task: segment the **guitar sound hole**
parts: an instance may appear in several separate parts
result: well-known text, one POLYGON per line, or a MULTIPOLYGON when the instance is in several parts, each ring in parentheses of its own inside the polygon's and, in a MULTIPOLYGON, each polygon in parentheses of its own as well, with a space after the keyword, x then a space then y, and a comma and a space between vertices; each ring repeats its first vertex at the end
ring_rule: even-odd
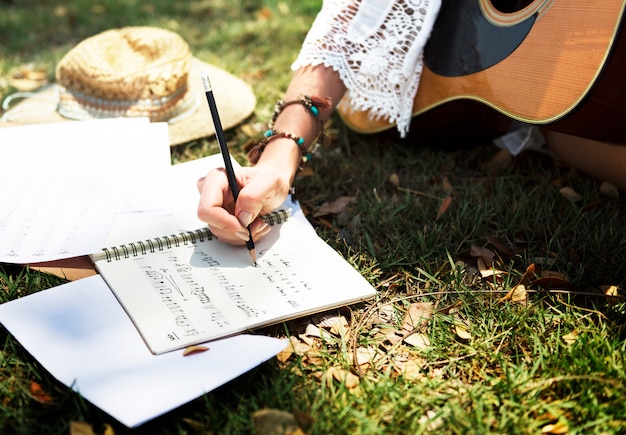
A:
POLYGON ((491 0, 493 7, 498 11, 502 13, 513 13, 519 11, 523 9, 535 1, 536 0, 491 0))

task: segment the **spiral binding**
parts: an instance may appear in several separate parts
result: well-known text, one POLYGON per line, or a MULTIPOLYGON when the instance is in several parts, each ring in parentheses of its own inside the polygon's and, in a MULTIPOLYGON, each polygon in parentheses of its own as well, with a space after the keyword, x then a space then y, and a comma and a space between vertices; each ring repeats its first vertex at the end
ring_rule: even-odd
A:
POLYGON ((263 221, 270 225, 281 224, 287 221, 291 213, 291 209, 285 210, 281 209, 262 216, 260 217, 263 221))
MULTIPOLYGON (((102 253, 93 256, 93 260, 96 261, 104 258, 108 262, 115 260, 125 259, 168 249, 182 245, 201 243, 205 240, 211 240, 216 237, 207 227, 189 231, 183 232, 176 234, 168 235, 142 241, 138 241, 102 249, 102 253)), ((286 222, 291 214, 291 209, 282 209, 260 216, 264 221, 270 225, 276 225, 286 222)))
POLYGON ((139 255, 145 255, 149 252, 152 253, 169 249, 173 246, 177 247, 181 245, 195 244, 207 240, 211 240, 215 237, 208 228, 203 228, 190 231, 145 240, 101 249, 107 262, 124 258, 135 257, 139 255))

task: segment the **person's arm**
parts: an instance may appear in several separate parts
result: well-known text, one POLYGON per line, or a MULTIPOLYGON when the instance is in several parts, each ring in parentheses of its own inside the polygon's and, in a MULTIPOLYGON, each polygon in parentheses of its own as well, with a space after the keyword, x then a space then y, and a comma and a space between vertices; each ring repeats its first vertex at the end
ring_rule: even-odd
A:
MULTIPOLYGON (((235 244, 243 244, 248 238, 247 226, 250 225, 253 239, 257 240, 268 232, 270 227, 258 218, 259 214, 269 212, 282 204, 287 196, 301 162, 301 150, 292 139, 278 137, 268 142, 255 166, 241 168, 237 175, 241 188, 237 202, 233 208, 232 199, 224 171, 216 170, 210 172, 198 182, 200 197, 198 209, 198 216, 220 240, 235 244)), ((326 121, 345 92, 345 87, 336 71, 320 65, 315 67, 309 66, 296 70, 284 97, 285 102, 297 99, 302 95, 330 98, 331 106, 320 110, 321 119, 326 121)), ((306 148, 311 146, 320 132, 319 122, 302 103, 286 105, 274 124, 274 129, 304 138, 306 148)))

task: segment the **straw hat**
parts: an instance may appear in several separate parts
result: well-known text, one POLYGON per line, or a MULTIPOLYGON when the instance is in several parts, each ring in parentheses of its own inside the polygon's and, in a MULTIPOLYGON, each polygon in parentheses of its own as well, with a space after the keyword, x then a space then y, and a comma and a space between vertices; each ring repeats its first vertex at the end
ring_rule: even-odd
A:
POLYGON ((106 31, 86 39, 74 47, 61 59, 56 68, 56 84, 31 94, 17 94, 12 97, 28 96, 24 100, 10 108, 3 116, 0 126, 101 118, 146 116, 152 121, 164 121, 169 123, 170 142, 172 146, 215 134, 200 75, 203 71, 209 75, 220 113, 221 125, 226 129, 235 126, 249 116, 255 108, 256 99, 250 87, 241 80, 221 69, 193 57, 187 43, 177 34, 167 30, 150 27, 126 27, 106 31))

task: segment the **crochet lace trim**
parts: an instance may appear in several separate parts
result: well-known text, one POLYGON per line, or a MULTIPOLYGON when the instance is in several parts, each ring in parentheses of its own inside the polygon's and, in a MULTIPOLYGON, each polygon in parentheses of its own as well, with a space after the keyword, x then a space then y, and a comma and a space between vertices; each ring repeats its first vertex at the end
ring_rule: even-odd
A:
POLYGON ((309 65, 313 66, 322 64, 338 72, 348 91, 340 104, 349 106, 350 110, 367 111, 373 119, 383 119, 396 124, 401 136, 405 136, 408 131, 412 115, 413 100, 417 91, 423 65, 423 50, 431 31, 442 0, 362 0, 358 1, 342 0, 325 0, 304 42, 298 58, 292 65, 293 70, 309 65))

